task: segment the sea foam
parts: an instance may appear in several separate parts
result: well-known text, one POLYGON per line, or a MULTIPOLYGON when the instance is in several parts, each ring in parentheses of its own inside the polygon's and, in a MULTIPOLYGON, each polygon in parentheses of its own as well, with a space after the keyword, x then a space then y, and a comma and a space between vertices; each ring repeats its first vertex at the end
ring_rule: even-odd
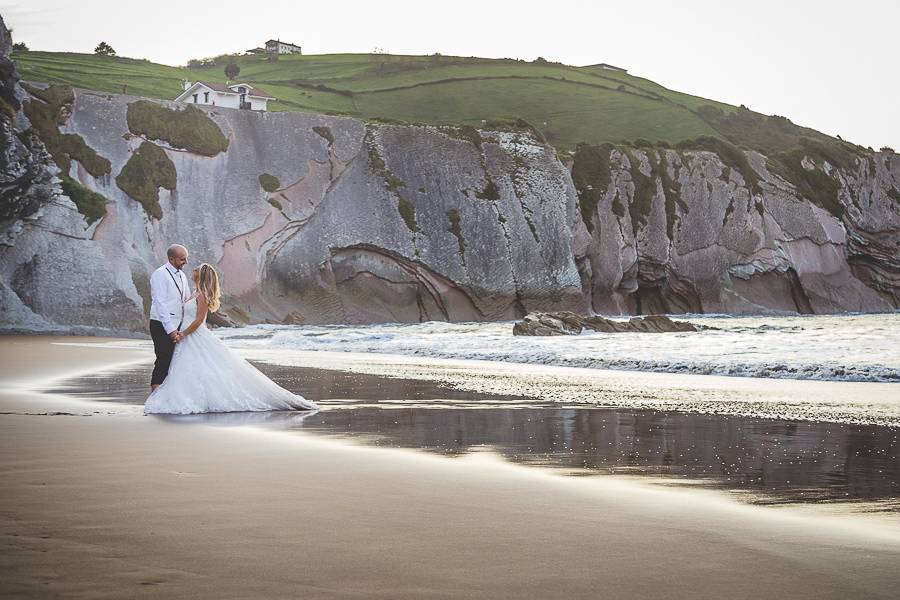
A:
POLYGON ((772 378, 870 382, 900 382, 900 313, 875 315, 732 317, 713 315, 677 317, 709 328, 689 333, 586 333, 576 336, 546 337, 521 337, 512 335, 512 323, 450 323, 386 324, 355 326, 295 326, 263 325, 218 331, 231 347, 320 351, 366 352, 440 358, 482 360, 588 368, 772 378))

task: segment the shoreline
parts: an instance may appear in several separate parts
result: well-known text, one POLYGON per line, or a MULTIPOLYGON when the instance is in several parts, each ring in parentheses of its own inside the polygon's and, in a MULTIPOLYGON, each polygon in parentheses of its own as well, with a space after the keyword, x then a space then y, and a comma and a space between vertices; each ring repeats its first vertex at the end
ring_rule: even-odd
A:
MULTIPOLYGON (((745 503, 764 505, 839 504, 849 511, 880 512, 892 518, 900 517, 900 453, 895 450, 896 428, 874 425, 855 425, 639 408, 580 405, 468 391, 425 379, 399 378, 353 372, 314 367, 285 366, 256 361, 257 368, 286 389, 317 402, 322 410, 307 416, 273 413, 230 413, 166 417, 171 423, 200 422, 216 426, 259 426, 294 431, 379 448, 402 448, 453 458, 486 451, 515 465, 589 476, 635 476, 647 483, 719 490, 745 503)), ((61 381, 44 391, 138 408, 145 399, 151 365, 142 364, 61 381)))
MULTIPOLYGON (((900 384, 900 353, 891 350, 896 344, 885 332, 900 327, 900 311, 877 313, 853 313, 806 315, 773 315, 683 314, 666 316, 703 325, 705 332, 643 334, 584 332, 580 335, 557 337, 536 336, 520 338, 515 350, 506 345, 507 331, 515 322, 467 322, 383 323, 360 325, 321 325, 293 326, 261 324, 217 328, 220 339, 239 348, 250 349, 242 340, 263 340, 288 333, 287 342, 270 348, 291 352, 326 354, 345 352, 439 360, 469 360, 531 366, 536 368, 555 367, 584 369, 595 372, 657 374, 665 376, 694 376, 796 381, 900 384), (780 348, 819 347, 824 343, 825 355, 802 353, 797 357, 790 353, 736 362, 727 359, 743 355, 756 356, 768 343, 780 348), (723 344, 717 338, 749 333, 763 333, 749 345, 747 337, 730 340, 739 342, 735 352, 723 351, 724 361, 716 361, 720 354, 708 352, 707 344, 723 344), (592 340, 610 341, 612 347, 623 341, 633 352, 634 344, 629 335, 640 340, 641 355, 607 353, 607 347, 592 346, 592 340), (863 356, 882 356, 882 362, 875 364, 867 361, 845 362, 846 354, 859 351, 863 356), (565 346, 552 345, 561 342, 587 348, 587 353, 570 353, 565 346), (453 337, 461 332, 474 344, 470 349, 453 337), (352 336, 342 339, 334 333, 342 329, 354 332, 352 336), (858 322, 859 332, 848 332, 843 325, 858 322), (487 339, 483 329, 503 328, 502 340, 497 338, 498 331, 490 331, 487 339), (662 340, 676 340, 677 355, 662 340), (691 339, 704 337, 704 346, 691 346, 691 339), (797 341, 792 336, 799 331, 810 337, 797 341), (645 359, 643 342, 650 343, 646 350, 655 360, 645 359), (857 348, 857 339, 847 339, 849 333, 859 336, 862 346, 857 348), (532 347, 532 354, 519 352, 522 345, 532 347), (872 322, 872 318, 893 319, 886 323, 872 322), (829 339, 829 333, 835 326, 840 332, 829 339), (410 338, 394 347, 395 338, 410 338), (484 344, 486 339, 493 350, 488 352, 484 344), (698 360, 685 360, 684 356, 696 356, 698 360), (791 340, 780 335, 787 331, 791 340), (421 345, 426 339, 433 343, 421 345)), ((77 328, 68 331, 34 330, 22 331, 6 327, 0 334, 76 337, 84 334, 90 339, 114 339, 147 342, 147 334, 93 328, 86 334, 77 328)), ((625 320, 627 316, 610 316, 611 320, 625 320)))
POLYGON ((144 361, 150 352, 53 344, 38 337, 13 347, 0 337, 5 359, 0 376, 0 447, 2 451, 0 592, 24 598, 50 595, 156 597, 199 595, 222 598, 264 596, 424 598, 435 597, 596 597, 598 590, 618 598, 793 596, 797 598, 891 597, 899 584, 900 526, 877 518, 747 506, 705 490, 655 488, 624 477, 564 477, 541 469, 523 468, 481 451, 452 460, 415 451, 377 448, 292 432, 283 434, 254 427, 221 428, 182 424, 140 415, 127 407, 23 391, 25 386, 86 372, 115 358, 123 365, 144 361), (51 416, 60 406, 83 408, 77 413, 51 416))

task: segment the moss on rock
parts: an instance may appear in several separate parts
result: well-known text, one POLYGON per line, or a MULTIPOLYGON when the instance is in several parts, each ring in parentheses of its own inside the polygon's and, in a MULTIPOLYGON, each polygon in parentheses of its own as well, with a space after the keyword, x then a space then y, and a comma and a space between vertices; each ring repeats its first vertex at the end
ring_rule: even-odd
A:
POLYGON ((642 225, 646 224, 652 208, 652 202, 657 190, 657 182, 655 168, 657 164, 655 153, 650 150, 646 151, 651 168, 651 176, 646 176, 640 169, 640 162, 635 154, 626 150, 630 165, 630 171, 634 188, 632 200, 628 207, 631 219, 632 229, 635 235, 642 225))
POLYGON ((59 126, 66 124, 74 97, 74 93, 69 85, 52 85, 47 88, 39 88, 25 84, 25 90, 40 101, 28 100, 23 103, 23 110, 53 159, 64 175, 68 175, 71 167, 71 160, 76 160, 95 178, 111 173, 111 163, 88 146, 80 135, 59 132, 59 126))
POLYGON ((375 131, 374 126, 367 126, 364 138, 364 143, 367 153, 369 164, 373 171, 382 177, 386 188, 391 191, 395 192, 406 185, 404 181, 390 172, 381 156, 375 137, 375 131))
POLYGON ((475 193, 476 198, 491 201, 496 201, 500 199, 500 190, 496 183, 488 177, 487 182, 483 190, 476 190, 475 193))
POLYGON ((127 194, 142 205, 149 216, 161 220, 162 214, 158 193, 160 186, 173 192, 176 188, 177 175, 174 165, 164 150, 152 143, 145 141, 132 155, 116 179, 116 184, 127 194))
POLYGON ((258 177, 261 187, 267 192, 273 192, 281 187, 280 182, 276 177, 272 175, 267 173, 263 173, 258 177))
POLYGON ((128 104, 127 115, 128 128, 134 135, 142 135, 150 139, 163 141, 175 148, 183 149, 193 153, 205 156, 214 156, 228 149, 229 142, 220 129, 202 110, 190 105, 182 110, 170 109, 150 101, 141 100, 128 104))
POLYGON ((71 86, 66 85, 56 84, 43 88, 23 83, 22 86, 29 94, 49 105, 59 107, 66 105, 71 105, 74 101, 74 92, 71 86))
POLYGON ((799 148, 775 154, 769 158, 768 165, 772 171, 795 186, 800 194, 839 219, 843 216, 844 208, 838 198, 840 184, 833 176, 826 173, 821 166, 826 162, 835 167, 851 171, 856 165, 857 154, 838 144, 826 144, 816 140, 801 138, 799 148), (808 170, 802 163, 806 157, 819 164, 808 170))
POLYGON ((61 176, 61 184, 63 191, 75 204, 81 214, 85 216, 87 223, 90 224, 106 215, 106 208, 107 198, 101 194, 87 188, 67 175, 61 176))
POLYGON ((401 217, 410 231, 414 232, 418 231, 415 207, 410 201, 403 197, 398 195, 398 211, 401 217))
POLYGON ((313 126, 313 131, 318 135, 327 141, 329 145, 333 145, 334 139, 333 135, 329 127, 325 126, 313 126))
POLYGON ((890 187, 887 191, 887 195, 893 200, 900 205, 900 191, 893 187, 890 187))
POLYGON ((712 152, 716 154, 724 164, 740 173, 753 193, 762 193, 759 184, 759 177, 750 164, 744 151, 725 140, 710 136, 702 136, 692 140, 686 140, 677 144, 677 148, 685 150, 699 150, 712 152))
POLYGON ((462 233, 460 222, 460 214, 458 209, 453 208, 447 211, 449 223, 448 231, 454 235, 457 238, 459 253, 464 263, 465 261, 465 249, 466 247, 465 240, 462 233))
POLYGON ((69 176, 72 160, 79 162, 86 171, 96 178, 109 174, 111 170, 110 161, 98 154, 78 134, 60 133, 59 127, 67 122, 74 99, 74 92, 70 86, 62 85, 52 85, 43 89, 23 83, 23 86, 35 100, 26 100, 23 104, 23 111, 30 121, 33 129, 44 144, 52 158, 61 171, 60 176, 63 191, 73 202, 89 224, 105 216, 107 199, 102 195, 85 187, 69 176))
POLYGON ((576 148, 572 170, 572 178, 578 196, 581 215, 586 226, 591 233, 594 229, 594 220, 599 202, 611 183, 610 155, 614 147, 610 144, 605 144, 598 146, 587 144, 579 144, 576 148))
POLYGON ((0 117, 1 117, 10 122, 14 121, 16 113, 16 109, 5 100, 2 98, 0 98, 0 117))

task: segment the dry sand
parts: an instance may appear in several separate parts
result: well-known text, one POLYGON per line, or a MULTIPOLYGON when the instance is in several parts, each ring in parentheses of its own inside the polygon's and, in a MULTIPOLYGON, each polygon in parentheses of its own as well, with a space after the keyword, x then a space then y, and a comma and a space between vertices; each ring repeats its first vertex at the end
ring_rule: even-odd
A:
POLYGON ((486 453, 453 460, 411 451, 376 449, 295 433, 181 424, 143 415, 133 407, 71 400, 28 391, 61 375, 149 358, 145 351, 58 345, 74 338, 0 338, 0 595, 5 597, 220 598, 895 598, 900 585, 900 529, 894 519, 746 506, 710 491, 668 490, 617 477, 568 477, 508 464, 486 453))

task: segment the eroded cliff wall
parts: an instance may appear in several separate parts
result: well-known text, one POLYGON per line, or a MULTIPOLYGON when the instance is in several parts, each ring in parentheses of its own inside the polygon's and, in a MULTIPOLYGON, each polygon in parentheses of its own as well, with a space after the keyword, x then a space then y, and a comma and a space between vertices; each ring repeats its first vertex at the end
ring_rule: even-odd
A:
POLYGON ((891 311, 900 306, 900 164, 900 157, 891 152, 869 153, 856 157, 851 169, 839 169, 826 162, 803 157, 803 168, 834 183, 834 201, 811 201, 799 193, 794 185, 771 172, 765 156, 747 151, 745 169, 733 168, 714 152, 661 149, 608 149, 577 157, 574 169, 582 202, 592 204, 585 219, 592 231, 587 238, 578 237, 575 250, 586 296, 594 312, 627 314, 695 312, 720 313, 749 313, 775 311, 806 313, 831 313, 849 311, 891 311), (603 184, 599 190, 587 190, 594 178, 603 184))
POLYGON ((0 276, 29 309, 55 323, 140 328, 148 300, 147 279, 152 269, 163 262, 166 245, 179 241, 191 250, 191 263, 208 262, 218 267, 223 277, 226 312, 238 321, 343 322, 512 319, 530 310, 561 308, 583 312, 586 308, 572 244, 577 202, 568 172, 551 149, 525 132, 478 132, 473 129, 364 124, 356 120, 298 113, 260 113, 223 109, 205 111, 228 139, 227 150, 208 157, 171 146, 131 133, 126 113, 139 98, 76 91, 72 105, 63 111, 62 134, 78 136, 111 166, 107 175, 95 176, 73 159, 68 174, 75 182, 106 197, 105 215, 91 223, 61 190, 32 219, 15 221, 0 252, 0 276), (127 163, 149 142, 161 147, 177 173, 175 189, 158 188, 158 209, 150 210, 123 190, 119 180, 127 163), (260 175, 271 175, 279 184, 269 193, 261 187, 260 175))
MULTIPOLYGON (((393 321, 513 319, 535 309, 629 314, 663 312, 792 312, 889 311, 900 307, 900 158, 890 152, 861 154, 848 169, 809 157, 803 167, 834 182, 838 190, 834 205, 807 199, 787 180, 771 172, 765 156, 746 152, 747 166, 738 168, 712 151, 604 147, 581 150, 567 168, 553 149, 527 130, 481 131, 474 128, 368 124, 352 119, 300 113, 264 113, 214 108, 181 115, 203 125, 208 118, 225 137, 209 146, 183 142, 193 129, 152 135, 154 123, 136 126, 135 97, 30 87, 31 95, 12 82, 16 97, 43 127, 53 156, 17 145, 41 128, 15 105, 4 123, 4 155, 40 156, 40 165, 4 198, 4 207, 24 207, 5 216, 0 243, 0 322, 7 326, 82 325, 141 331, 146 325, 149 273, 164 260, 166 245, 177 241, 191 249, 191 265, 209 261, 221 271, 224 291, 223 311, 237 322, 352 323, 393 321)), ((3 176, 25 172, 7 159, 3 176)), ((184 105, 156 102, 170 111, 184 111, 184 105)))

